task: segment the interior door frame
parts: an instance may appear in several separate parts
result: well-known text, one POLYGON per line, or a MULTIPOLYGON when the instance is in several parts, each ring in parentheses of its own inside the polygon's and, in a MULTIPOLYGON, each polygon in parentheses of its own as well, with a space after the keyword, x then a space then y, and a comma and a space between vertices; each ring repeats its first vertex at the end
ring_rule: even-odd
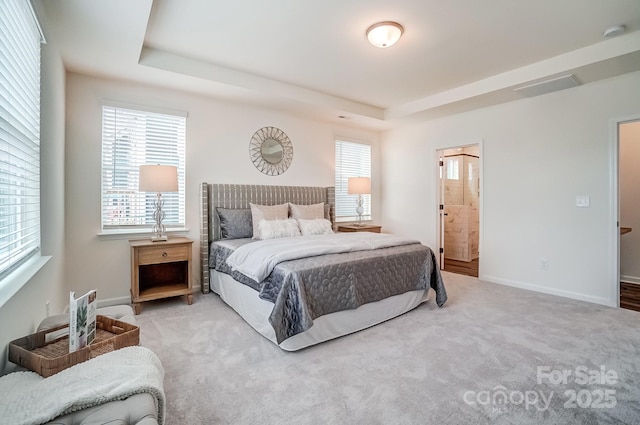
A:
POLYGON ((610 267, 610 273, 612 281, 610 285, 609 296, 609 306, 620 307, 620 209, 619 177, 620 167, 619 159, 620 149, 620 125, 633 122, 640 121, 640 114, 630 116, 615 118, 610 121, 610 214, 609 212, 610 220, 610 239, 609 237, 611 258, 609 259, 610 267))
POLYGON ((438 191, 439 195, 438 200, 438 217, 439 215, 438 228, 439 232, 438 239, 438 245, 437 249, 438 253, 438 258, 440 262, 440 270, 445 269, 444 244, 445 236, 444 234, 446 209, 444 211, 444 196, 445 192, 444 187, 445 187, 444 183, 447 173, 446 161, 444 161, 444 150, 438 150, 437 152, 438 162, 438 191))
POLYGON ((437 245, 436 250, 439 253, 444 235, 441 234, 440 223, 441 217, 439 207, 441 203, 440 176, 440 170, 439 163, 440 157, 439 152, 443 150, 450 149, 461 148, 469 146, 478 145, 479 153, 479 183, 480 187, 479 208, 479 252, 480 256, 478 276, 482 280, 484 267, 483 265, 486 260, 486 255, 484 255, 484 238, 485 236, 484 223, 484 156, 483 139, 471 139, 463 142, 443 141, 435 144, 433 154, 435 158, 435 168, 434 179, 436 190, 434 190, 435 196, 436 219, 434 223, 437 245))

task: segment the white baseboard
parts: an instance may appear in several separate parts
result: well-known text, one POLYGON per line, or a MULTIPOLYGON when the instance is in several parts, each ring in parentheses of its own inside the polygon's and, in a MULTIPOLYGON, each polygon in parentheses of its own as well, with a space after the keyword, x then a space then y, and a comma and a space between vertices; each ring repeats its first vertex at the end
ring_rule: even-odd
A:
MULTIPOLYGON (((131 305, 131 300, 130 295, 126 297, 119 297, 106 299, 102 299, 98 298, 96 307, 99 308, 107 307, 117 305, 131 305)), ((69 305, 67 304, 63 312, 65 314, 69 312, 69 305)))
POLYGON ((480 280, 533 291, 574 299, 607 306, 617 307, 617 304, 608 299, 609 298, 596 297, 574 292, 546 287, 529 283, 509 280, 496 277, 483 275, 480 280))
MULTIPOLYGON (((99 308, 111 306, 116 305, 131 304, 131 296, 124 296, 122 297, 118 297, 105 299, 101 299, 98 297, 97 307, 99 308)), ((193 294, 201 292, 201 286, 202 285, 198 284, 193 287, 193 294)), ((68 305, 67 307, 64 312, 68 312, 68 305)))
POLYGON ((131 304, 131 298, 130 296, 126 296, 124 297, 119 297, 106 299, 102 299, 98 298, 97 308, 98 307, 99 308, 117 305, 121 305, 125 304, 127 305, 131 304))
POLYGON ((625 275, 621 275, 620 278, 621 282, 636 284, 640 284, 640 277, 631 276, 625 275))

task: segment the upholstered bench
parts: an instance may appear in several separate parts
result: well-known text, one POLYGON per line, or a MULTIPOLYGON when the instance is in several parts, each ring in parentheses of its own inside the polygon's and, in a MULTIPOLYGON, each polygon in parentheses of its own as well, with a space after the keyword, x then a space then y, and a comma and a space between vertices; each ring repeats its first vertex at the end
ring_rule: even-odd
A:
POLYGON ((138 425, 158 425, 158 418, 156 400, 153 396, 148 393, 141 393, 132 396, 123 400, 113 401, 97 406, 81 410, 61 416, 45 424, 46 425, 100 425, 104 424, 115 425, 133 424, 138 425))
MULTIPOLYGON (((157 397, 147 392, 134 394, 125 399, 112 401, 59 416, 53 420, 45 423, 47 425, 74 425, 125 424, 148 425, 158 425, 163 418, 158 417, 159 408, 157 397)), ((132 306, 126 305, 97 308, 96 314, 105 316, 132 324, 137 324, 132 306)), ((37 331, 43 331, 66 323, 70 320, 67 313, 46 318, 39 324, 37 331)), ((69 332, 67 328, 55 333, 55 338, 69 332)), ((82 363, 66 370, 70 371, 75 367, 82 365, 82 363)), ((94 360, 85 361, 85 366, 94 360)))

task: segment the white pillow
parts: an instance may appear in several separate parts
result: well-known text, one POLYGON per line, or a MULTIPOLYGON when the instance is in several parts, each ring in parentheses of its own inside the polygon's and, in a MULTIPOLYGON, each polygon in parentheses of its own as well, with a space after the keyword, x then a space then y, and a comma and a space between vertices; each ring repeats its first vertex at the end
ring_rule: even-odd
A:
POLYGON ((262 239, 259 230, 259 223, 263 220, 288 219, 288 203, 270 206, 260 205, 250 203, 252 219, 253 233, 252 239, 262 239))
POLYGON ((325 204, 321 203, 309 205, 300 205, 289 203, 289 217, 296 219, 320 219, 325 218, 325 204))
POLYGON ((303 236, 312 235, 333 234, 331 222, 325 219, 313 219, 309 220, 305 219, 298 219, 298 224, 300 229, 303 236))
POLYGON ((287 219, 283 220, 278 219, 274 220, 264 220, 260 221, 259 225, 260 239, 270 239, 288 237, 301 236, 300 228, 298 226, 298 222, 294 219, 287 219))

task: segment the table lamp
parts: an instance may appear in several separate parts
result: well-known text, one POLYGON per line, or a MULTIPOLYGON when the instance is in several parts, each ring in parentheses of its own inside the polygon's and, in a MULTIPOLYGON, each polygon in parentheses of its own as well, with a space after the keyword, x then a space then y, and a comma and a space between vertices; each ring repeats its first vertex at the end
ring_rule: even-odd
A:
POLYGON ((160 165, 141 165, 139 171, 139 191, 144 192, 155 192, 157 196, 155 204, 156 208, 153 215, 156 222, 152 229, 153 234, 151 238, 152 242, 166 241, 168 236, 164 235, 165 227, 162 222, 166 214, 162 210, 164 202, 161 192, 178 192, 178 179, 176 166, 160 165))
POLYGON ((358 194, 356 211, 357 213, 357 226, 363 226, 362 221, 362 215, 364 211, 363 204, 363 194, 371 194, 371 182, 369 177, 349 177, 348 180, 348 194, 358 194))

